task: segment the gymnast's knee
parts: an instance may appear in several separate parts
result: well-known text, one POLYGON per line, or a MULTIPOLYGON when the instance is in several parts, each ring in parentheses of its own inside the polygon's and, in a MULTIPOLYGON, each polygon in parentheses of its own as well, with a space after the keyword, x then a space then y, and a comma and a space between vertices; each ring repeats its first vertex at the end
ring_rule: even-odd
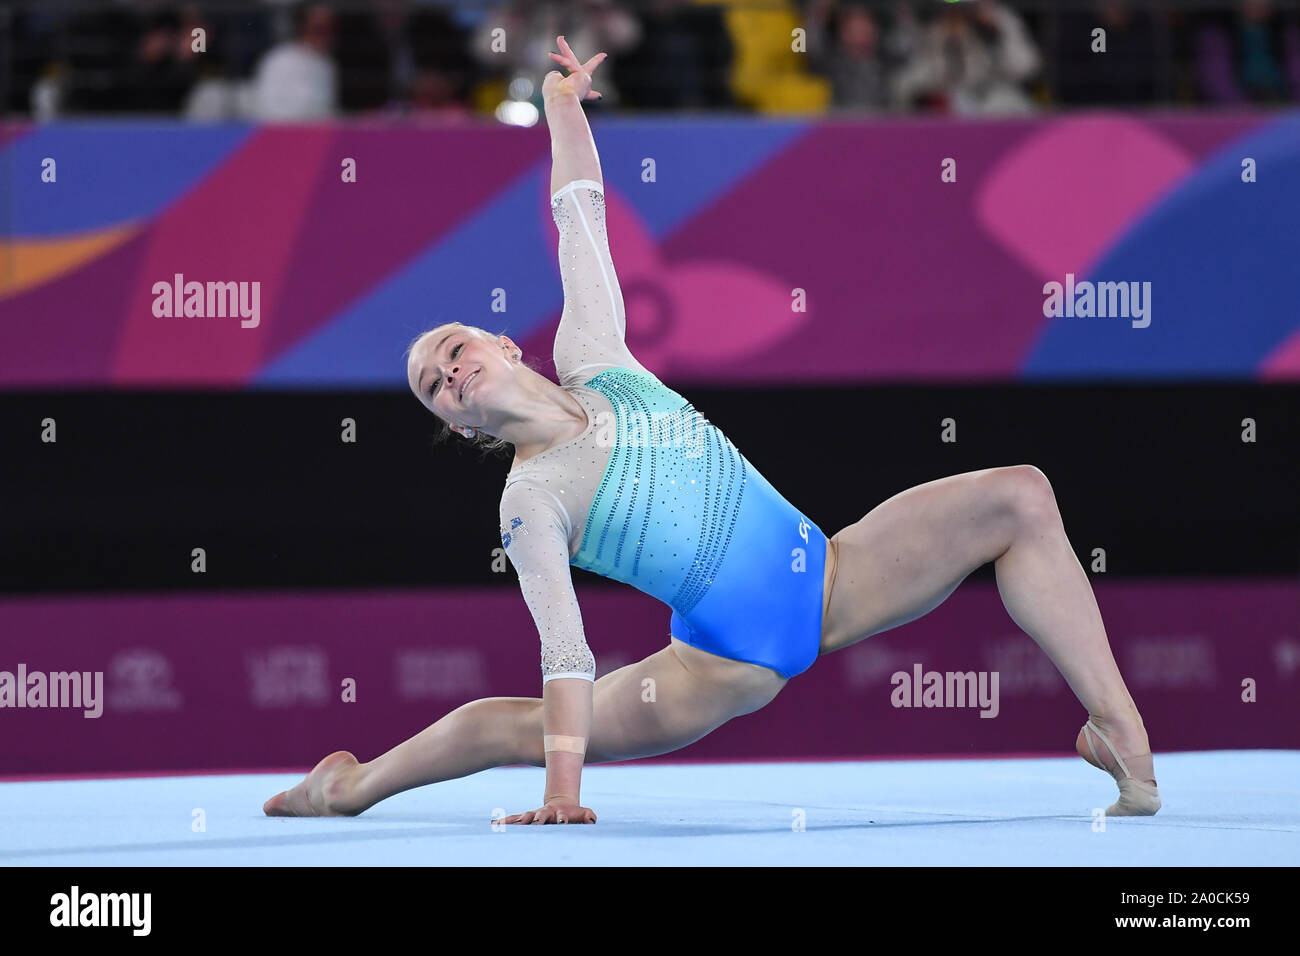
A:
POLYGON ((1060 517, 1053 489, 1046 475, 1037 467, 1025 464, 996 469, 989 475, 997 480, 999 503, 1014 516, 1017 526, 1023 530, 1035 530, 1059 523, 1060 517))

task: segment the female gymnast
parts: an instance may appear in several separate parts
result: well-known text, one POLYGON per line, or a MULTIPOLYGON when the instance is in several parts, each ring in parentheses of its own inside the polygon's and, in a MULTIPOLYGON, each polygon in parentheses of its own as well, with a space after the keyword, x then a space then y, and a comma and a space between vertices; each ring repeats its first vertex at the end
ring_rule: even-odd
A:
POLYGON ((279 816, 355 815, 396 793, 503 765, 546 767, 543 807, 497 823, 595 823, 596 813, 580 804, 582 765, 647 757, 682 749, 731 719, 760 709, 819 658, 935 609, 974 569, 993 561, 999 590, 1010 616, 1050 656, 1089 715, 1075 742, 1080 757, 1115 777, 1121 794, 1108 815, 1151 815, 1161 807, 1147 734, 1113 657, 1092 590, 1066 536, 1051 486, 1042 472, 1027 464, 956 475, 905 490, 829 538, 780 495, 718 429, 640 364, 625 345, 625 306, 608 247, 601 168, 581 101, 598 97, 590 81, 605 53, 581 64, 561 36, 552 58, 569 72, 549 72, 542 87, 552 142, 551 212, 560 234, 559 256, 565 304, 553 347, 559 386, 523 363, 522 351, 509 337, 453 322, 422 334, 408 352, 408 383, 421 402, 453 431, 480 445, 515 448, 500 504, 502 540, 541 638, 542 698, 485 698, 464 705, 367 764, 342 751, 327 755, 300 784, 267 800, 264 813, 279 816), (571 580, 570 563, 634 586, 672 606, 670 644, 656 654, 597 679, 571 580), (655 687, 654 702, 642 699, 645 686, 655 687))

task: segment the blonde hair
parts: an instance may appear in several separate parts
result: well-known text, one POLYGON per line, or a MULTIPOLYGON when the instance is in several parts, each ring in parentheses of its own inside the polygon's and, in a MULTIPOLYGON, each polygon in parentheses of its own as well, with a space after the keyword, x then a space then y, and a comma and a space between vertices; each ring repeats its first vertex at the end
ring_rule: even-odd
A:
MULTIPOLYGON (((474 438, 461 438, 470 445, 481 451, 484 458, 502 451, 513 451, 513 444, 507 440, 490 435, 481 429, 474 428, 474 438)), ((458 321, 453 321, 426 331, 417 336, 406 348, 404 356, 408 361, 411 353, 417 344, 425 337, 444 328, 460 327, 493 339, 505 332, 493 335, 480 327, 467 325, 458 321)), ((433 440, 434 445, 442 444, 450 440, 452 435, 458 435, 445 420, 435 414, 440 427, 433 440)), ((534 368, 528 363, 521 360, 521 364, 534 368)))

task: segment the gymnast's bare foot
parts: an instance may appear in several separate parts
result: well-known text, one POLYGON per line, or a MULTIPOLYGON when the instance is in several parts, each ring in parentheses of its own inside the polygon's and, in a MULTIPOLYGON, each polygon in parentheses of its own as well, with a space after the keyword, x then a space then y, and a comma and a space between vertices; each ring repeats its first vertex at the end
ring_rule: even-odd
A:
POLYGON ((269 816, 355 816, 365 808, 356 808, 350 800, 353 779, 360 765, 352 753, 340 751, 328 755, 316 765, 303 781, 289 790, 275 795, 264 804, 264 813, 269 816))

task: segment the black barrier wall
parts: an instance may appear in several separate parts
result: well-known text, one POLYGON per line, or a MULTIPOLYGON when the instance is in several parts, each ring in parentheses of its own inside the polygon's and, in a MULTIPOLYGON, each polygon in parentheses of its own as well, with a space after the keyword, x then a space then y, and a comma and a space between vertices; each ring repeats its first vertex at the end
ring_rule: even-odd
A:
MULTIPOLYGON (((483 459, 458 440, 434 446, 435 421, 407 392, 181 393, 84 391, 0 396, 0 439, 3 443, 0 590, 15 591, 514 585, 514 576, 492 573, 493 549, 499 547, 497 502, 511 458, 483 459), (191 573, 190 552, 206 549, 207 572, 191 573), (57 442, 41 441, 45 419, 55 420, 57 442), (355 420, 355 442, 343 442, 344 419, 355 420)), ((753 390, 677 386, 788 499, 831 534, 890 496, 918 483, 969 470, 1020 463, 1035 464, 1051 479, 1071 540, 1084 563, 1101 547, 1111 576, 1277 576, 1300 572, 1300 386, 1095 384, 1063 386, 894 386, 753 390), (943 442, 944 419, 954 419, 956 442, 943 442), (1246 418, 1254 421, 1254 441, 1243 441, 1246 418)), ((577 580, 601 580, 575 569, 577 580)))

